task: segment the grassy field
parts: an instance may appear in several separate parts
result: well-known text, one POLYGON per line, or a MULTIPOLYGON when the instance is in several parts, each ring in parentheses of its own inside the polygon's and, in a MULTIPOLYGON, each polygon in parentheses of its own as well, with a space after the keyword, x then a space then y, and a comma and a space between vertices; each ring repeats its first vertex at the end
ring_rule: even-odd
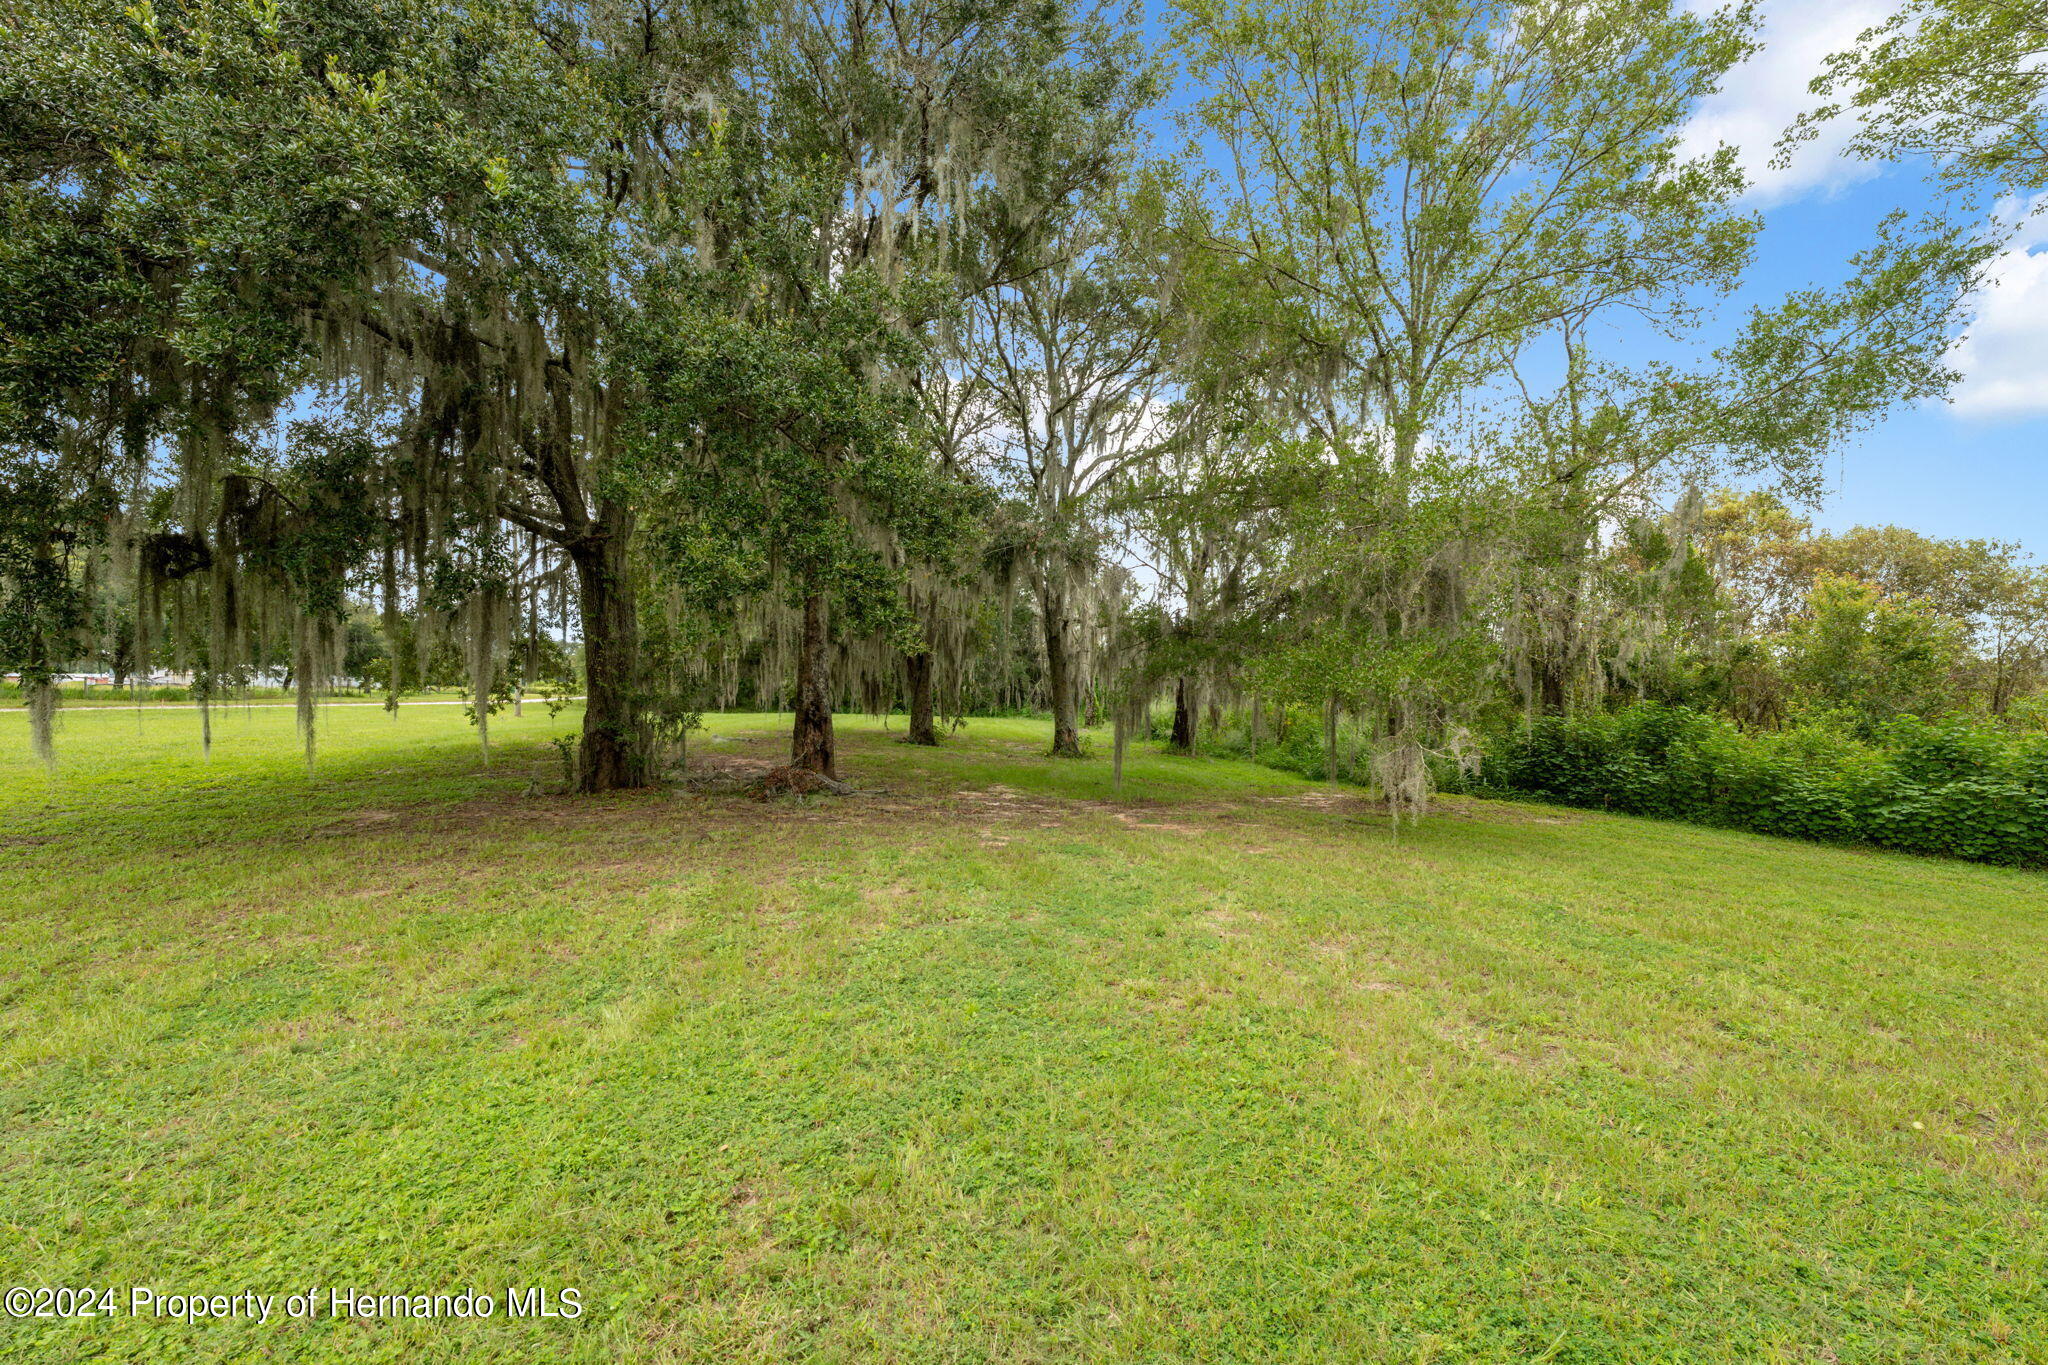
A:
MULTIPOLYGON (((1111 800, 1107 760, 1049 761, 1040 724, 977 721, 938 752, 911 750, 869 721, 843 720, 844 772, 872 794, 807 802, 647 793, 588 800, 533 794, 573 717, 501 718, 488 771, 457 708, 329 711, 318 774, 306 777, 285 709, 223 716, 212 763, 200 762, 189 712, 70 714, 52 777, 0 728, 0 1258, 6 1282, 208 1292, 496 1293, 490 1320, 0 1320, 0 1359, 26 1361, 1217 1361, 1868 1362, 2048 1361, 2048 878, 1537 807, 1460 801, 1396 840, 1357 796, 1240 763, 1136 754, 1125 801, 1111 800), (504 1289, 579 1290, 580 1319, 507 1318, 504 1289)), ((785 739, 774 717, 714 717, 692 753, 733 767, 776 757, 785 739)))

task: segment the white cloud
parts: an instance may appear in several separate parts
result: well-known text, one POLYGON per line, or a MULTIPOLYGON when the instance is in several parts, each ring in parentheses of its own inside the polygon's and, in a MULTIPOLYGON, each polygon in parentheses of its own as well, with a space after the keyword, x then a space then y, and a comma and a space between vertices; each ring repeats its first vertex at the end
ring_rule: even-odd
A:
MULTIPOLYGON (((1898 0, 1852 0, 1839 4, 1822 4, 1809 0, 1767 0, 1762 6, 1761 49, 1724 79, 1722 91, 1702 103, 1684 129, 1681 151, 1690 156, 1710 152, 1720 143, 1734 144, 1751 183, 1750 200, 1768 205, 1816 190, 1832 190, 1875 176, 1879 167, 1840 155, 1850 130, 1839 120, 1822 129, 1818 137, 1801 145, 1786 168, 1771 166, 1778 140, 1797 118, 1820 103, 1808 88, 1830 54, 1853 47, 1860 33, 1886 20, 1898 8, 1898 0)), ((1717 0, 1693 0, 1694 9, 1717 8, 1717 0)))
MULTIPOLYGON (((1954 357, 1955 367, 1965 378, 1954 394, 1954 408, 1963 415, 1982 418, 2010 418, 2048 413, 2048 215, 2036 211, 2019 220, 2021 229, 2006 251, 1991 264, 1987 286, 1977 301, 1976 315, 1954 357)), ((2000 205, 2000 216, 2010 221, 2019 215, 2016 204, 2000 205)))

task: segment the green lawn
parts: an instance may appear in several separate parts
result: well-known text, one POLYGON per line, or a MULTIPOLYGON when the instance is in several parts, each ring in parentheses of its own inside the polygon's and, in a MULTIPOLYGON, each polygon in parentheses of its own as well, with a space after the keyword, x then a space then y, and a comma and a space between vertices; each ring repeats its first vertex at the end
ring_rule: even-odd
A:
MULTIPOLYGON (((0 1260, 6 1281, 196 1292, 498 1292, 489 1321, 0 1321, 0 1359, 30 1361, 1217 1361, 2048 1362, 2048 877, 1529 806, 1459 801, 1397 840, 1354 795, 1239 763, 1136 754, 1124 802, 1111 800, 1107 760, 1049 761, 1044 725, 980 720, 933 753, 843 718, 844 774, 878 794, 801 803, 647 793, 590 800, 531 794, 573 717, 499 718, 488 771, 457 708, 333 709, 309 780, 284 709, 224 714, 211 764, 200 762, 190 712, 71 713, 51 777, 0 727, 0 1260), (581 1319, 507 1319, 503 1289, 579 1289, 581 1319)), ((775 717, 713 717, 693 756, 774 758, 785 740, 775 717)))

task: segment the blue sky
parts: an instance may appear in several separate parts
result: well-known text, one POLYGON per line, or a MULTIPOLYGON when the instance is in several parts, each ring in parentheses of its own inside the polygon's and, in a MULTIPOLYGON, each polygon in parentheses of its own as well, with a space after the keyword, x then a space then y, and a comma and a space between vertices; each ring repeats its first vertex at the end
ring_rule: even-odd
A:
MULTIPOLYGON (((1998 263, 1954 363, 1966 376, 1948 401, 1904 409, 1837 453, 1828 500, 1813 515, 1824 526, 1892 522, 1935 535, 2016 540, 2040 557, 2048 554, 2048 250, 2048 220, 2035 219, 1998 263)), ((1777 133, 1815 101, 1805 88, 1828 52, 1852 47, 1858 34, 1890 16, 1895 0, 1857 0, 1825 4, 1804 0, 1764 0, 1762 48, 1697 115, 1688 134, 1697 145, 1723 140, 1741 148, 1753 182, 1752 201, 1767 217, 1747 297, 1754 299, 1838 277, 1845 257, 1868 241, 1875 221, 1894 208, 1931 209, 1938 203, 1920 167, 1882 167, 1840 156, 1844 128, 1825 135, 1784 168, 1768 165, 1777 133)), ((1997 205, 1978 206, 1988 219, 1997 205)))
MULTIPOLYGON (((2048 217, 2036 218, 1998 263, 1955 362, 1965 377, 1947 401, 1906 408, 1841 448, 1831 460, 1828 495, 1810 514, 1821 527, 1891 522, 1942 537, 1982 537, 2019 542, 2040 559, 2048 559, 2048 217)), ((1753 182, 1749 205, 1766 215, 1756 265, 1728 317, 1802 287, 1840 282, 1849 256, 1870 242, 1876 222, 1892 209, 1931 210, 1938 200, 1918 167, 1877 167, 1841 156, 1842 129, 1826 131, 1783 168, 1769 165, 1779 133, 1815 102, 1806 87, 1828 53, 1851 46, 1859 33, 1886 18, 1896 0, 1762 0, 1762 50, 1726 80, 1721 93, 1700 108, 1686 131, 1687 144, 1702 150, 1722 141, 1738 147, 1753 182)), ((1164 41, 1164 0, 1149 0, 1151 34, 1164 41)), ((1183 104, 1189 92, 1175 91, 1168 106, 1183 104)))
MULTIPOLYGON (((1900 409, 1878 426, 1843 446, 1831 463, 1829 497, 1813 514, 1817 523, 1834 527, 1889 522, 1944 537, 1980 537, 2021 542, 2037 558, 2048 557, 2048 285, 2038 268, 2048 260, 2021 247, 2000 261, 1993 288, 1978 303, 1971 333, 1953 360, 1966 377, 1947 401, 1900 409)), ((1806 193, 1770 208, 1754 281, 1756 290, 1796 288, 1839 269, 1844 243, 1866 241, 1869 225, 1893 206, 1924 201, 1925 186, 1911 175, 1896 172, 1850 187, 1806 193)))

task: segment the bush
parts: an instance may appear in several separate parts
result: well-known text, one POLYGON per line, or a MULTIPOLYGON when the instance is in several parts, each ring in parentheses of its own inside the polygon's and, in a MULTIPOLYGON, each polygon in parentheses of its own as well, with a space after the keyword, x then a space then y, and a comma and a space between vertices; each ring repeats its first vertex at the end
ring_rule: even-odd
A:
MULTIPOLYGON (((1246 716, 1235 713, 1221 733, 1211 732, 1205 725, 1198 728, 1197 752, 1253 760, 1266 767, 1295 773, 1314 781, 1331 780, 1324 744, 1321 714, 1310 708, 1289 708, 1285 725, 1275 734, 1275 710, 1267 708, 1257 743, 1253 743, 1246 716)), ((1338 742, 1338 780, 1357 782, 1365 779, 1369 771, 1370 739, 1355 718, 1346 716, 1340 723, 1338 742)), ((1155 720, 1153 737, 1163 741, 1170 737, 1172 713, 1168 708, 1163 723, 1155 720)))
POLYGON ((1481 775, 1464 788, 1828 842, 1853 842, 2001 864, 2048 866, 2048 738, 2022 738, 1961 719, 1935 722, 1906 717, 1883 727, 1877 743, 1865 743, 1824 724, 1769 734, 1745 734, 1724 718, 1676 707, 1644 704, 1597 716, 1544 718, 1490 742, 1481 775))

